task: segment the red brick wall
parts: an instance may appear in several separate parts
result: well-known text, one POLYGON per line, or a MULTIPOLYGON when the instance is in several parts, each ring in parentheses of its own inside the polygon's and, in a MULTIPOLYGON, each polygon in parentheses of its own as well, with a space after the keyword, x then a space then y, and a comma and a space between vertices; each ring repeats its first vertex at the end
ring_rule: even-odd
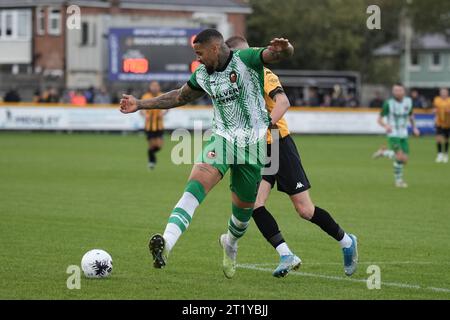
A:
POLYGON ((62 16, 61 19, 61 34, 57 36, 47 34, 47 23, 48 19, 47 14, 47 7, 45 7, 45 31, 44 35, 40 35, 37 33, 36 22, 36 13, 35 9, 33 13, 34 47, 33 53, 34 59, 34 65, 39 66, 43 69, 64 69, 65 53, 65 8, 61 7, 62 16))
POLYGON ((232 25, 233 25, 234 30, 233 31, 233 35, 247 36, 246 35, 246 15, 242 14, 228 14, 228 22, 232 25))

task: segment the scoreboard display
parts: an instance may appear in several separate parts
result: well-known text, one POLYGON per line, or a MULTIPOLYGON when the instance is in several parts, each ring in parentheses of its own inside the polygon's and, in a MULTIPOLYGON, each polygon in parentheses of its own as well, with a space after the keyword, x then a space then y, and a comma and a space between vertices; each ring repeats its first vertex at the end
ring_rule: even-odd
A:
POLYGON ((109 33, 109 80, 114 81, 149 81, 153 80, 164 81, 186 81, 198 65, 192 46, 193 39, 202 29, 170 28, 110 28, 109 33))

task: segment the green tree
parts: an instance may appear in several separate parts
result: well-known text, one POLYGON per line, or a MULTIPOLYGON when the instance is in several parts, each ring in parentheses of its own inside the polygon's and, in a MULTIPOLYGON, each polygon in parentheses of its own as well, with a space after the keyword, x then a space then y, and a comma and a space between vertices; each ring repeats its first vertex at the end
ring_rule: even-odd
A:
POLYGON ((392 81, 398 74, 398 70, 392 61, 388 61, 384 64, 373 56, 373 50, 386 43, 399 39, 399 27, 402 14, 406 10, 412 19, 416 33, 433 32, 443 32, 450 29, 450 0, 289 0, 249 0, 254 12, 248 19, 248 38, 252 45, 264 45, 275 36, 281 36, 289 38, 294 45, 296 50, 294 58, 282 64, 281 67, 303 69, 356 70, 361 72, 364 81, 377 82, 392 81), (369 30, 366 26, 366 21, 369 16, 366 12, 368 5, 378 5, 381 9, 381 30, 369 30))

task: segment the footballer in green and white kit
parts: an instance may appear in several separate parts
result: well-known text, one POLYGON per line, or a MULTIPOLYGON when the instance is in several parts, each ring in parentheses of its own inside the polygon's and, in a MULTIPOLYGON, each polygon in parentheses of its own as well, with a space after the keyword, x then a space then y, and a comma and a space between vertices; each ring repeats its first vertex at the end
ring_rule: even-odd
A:
POLYGON ((200 65, 187 83, 192 89, 205 92, 211 97, 214 109, 214 114, 212 130, 213 135, 196 162, 207 163, 218 169, 222 176, 231 168, 231 190, 236 193, 240 200, 247 202, 254 202, 256 198, 257 188, 261 178, 261 169, 264 164, 265 156, 265 137, 270 120, 265 104, 263 93, 264 87, 264 81, 263 64, 261 54, 264 48, 253 48, 244 50, 231 51, 226 64, 222 69, 210 74, 204 65, 200 65))
POLYGON ((408 125, 411 123, 414 135, 418 136, 421 132, 416 128, 414 119, 412 99, 405 96, 405 88, 400 84, 395 84, 392 89, 393 97, 385 101, 379 116, 378 123, 386 130, 388 141, 388 148, 382 147, 373 155, 374 158, 385 157, 394 160, 394 168, 395 186, 403 188, 407 187, 406 183, 403 179, 403 169, 408 160, 409 151, 408 134, 408 125))
POLYGON ((161 268, 166 265, 168 256, 180 236, 188 227, 192 220, 195 211, 207 194, 222 178, 226 172, 230 169, 232 203, 231 208, 232 213, 228 223, 228 232, 220 236, 219 242, 223 250, 223 271, 226 277, 232 278, 236 269, 237 242, 245 234, 251 218, 266 154, 265 148, 266 144, 265 136, 268 126, 273 124, 265 106, 264 95, 264 64, 278 62, 293 55, 294 49, 287 39, 274 38, 267 48, 260 48, 232 51, 226 45, 222 35, 214 29, 206 29, 198 34, 193 41, 193 48, 201 64, 183 87, 151 99, 139 100, 129 95, 124 95, 120 102, 120 112, 129 113, 142 109, 167 109, 185 105, 208 93, 213 102, 214 116, 212 128, 213 134, 194 165, 182 196, 173 209, 163 234, 155 234, 150 238, 149 247, 153 260, 154 267, 161 268))

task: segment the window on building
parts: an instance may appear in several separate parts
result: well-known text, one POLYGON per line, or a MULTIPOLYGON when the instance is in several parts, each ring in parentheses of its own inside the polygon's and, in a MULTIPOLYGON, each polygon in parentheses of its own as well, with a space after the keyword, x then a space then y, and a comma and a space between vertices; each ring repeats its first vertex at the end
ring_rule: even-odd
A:
POLYGON ((419 56, 420 55, 416 52, 411 55, 411 64, 412 66, 416 66, 416 67, 420 65, 419 56))
POLYGON ((60 35, 61 33, 61 13, 60 9, 54 8, 48 8, 48 21, 47 30, 48 34, 53 35, 60 35))
POLYGON ((81 36, 80 45, 83 46, 95 46, 96 42, 96 23, 82 22, 81 27, 81 36))
POLYGON ((420 63, 420 57, 418 52, 412 52, 410 59, 410 63, 409 70, 412 72, 416 71, 420 71, 421 68, 420 63))
POLYGON ((25 11, 21 10, 23 11, 18 11, 17 20, 17 25, 18 29, 17 30, 17 37, 21 39, 26 39, 30 38, 31 34, 31 15, 29 11, 25 11))
POLYGON ((40 7, 36 8, 36 30, 38 35, 44 35, 45 33, 45 9, 43 8, 40 7))
POLYGON ((84 46, 88 45, 89 39, 89 25, 87 22, 83 22, 81 26, 81 45, 84 46))
POLYGON ((441 57, 440 53, 436 53, 436 52, 432 54, 432 66, 437 67, 441 66, 441 57))
POLYGON ((31 10, 0 10, 0 40, 29 40, 31 36, 31 10))
POLYGON ((3 36, 6 38, 12 38, 13 36, 13 22, 14 12, 12 11, 5 11, 4 14, 4 23, 5 29, 4 27, 4 32, 3 36))

